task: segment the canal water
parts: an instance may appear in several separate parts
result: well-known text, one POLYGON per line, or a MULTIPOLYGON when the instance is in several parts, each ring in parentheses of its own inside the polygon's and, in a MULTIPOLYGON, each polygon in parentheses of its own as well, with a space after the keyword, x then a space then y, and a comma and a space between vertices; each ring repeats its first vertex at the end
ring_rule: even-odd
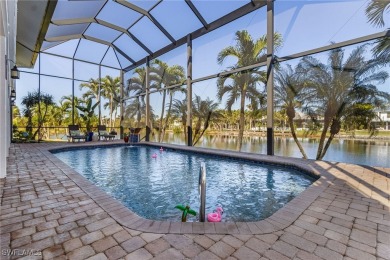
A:
MULTIPOLYGON (((343 162, 373 166, 390 167, 390 140, 373 140, 341 139, 334 139, 327 152, 323 160, 335 162, 343 162)), ((232 150, 236 150, 237 140, 237 136, 227 135, 208 135, 203 137, 201 141, 195 146, 217 149, 232 150)), ((301 158, 302 156, 296 144, 292 138, 275 137, 275 155, 301 158)), ((242 152, 249 152, 253 153, 266 154, 267 148, 267 142, 265 137, 252 136, 243 138, 242 152)), ((318 146, 318 139, 300 138, 300 141, 309 159, 315 159, 318 146)), ((168 143, 184 145, 185 143, 183 134, 175 134, 169 133, 163 141, 168 143)))

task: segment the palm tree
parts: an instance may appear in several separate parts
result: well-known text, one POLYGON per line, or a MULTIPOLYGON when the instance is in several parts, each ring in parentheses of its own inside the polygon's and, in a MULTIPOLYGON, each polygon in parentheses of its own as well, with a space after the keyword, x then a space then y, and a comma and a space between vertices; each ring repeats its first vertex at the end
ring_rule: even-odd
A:
POLYGON ((186 125, 187 121, 187 100, 186 98, 182 100, 174 99, 172 103, 172 107, 171 112, 174 118, 180 119, 180 121, 182 125, 184 132, 185 140, 186 144, 188 139, 187 134, 187 129, 186 125))
POLYGON ((71 110, 71 104, 68 103, 67 100, 61 98, 53 116, 55 119, 57 123, 56 124, 61 126, 66 122, 69 124, 67 125, 71 124, 71 113, 69 113, 69 110, 71 110))
POLYGON ((214 102, 208 98, 206 100, 202 100, 199 96, 195 95, 195 97, 193 101, 193 111, 194 121, 196 122, 194 131, 193 140, 193 146, 195 146, 200 139, 208 128, 210 123, 214 120, 221 116, 217 111, 217 110, 219 103, 214 102), (203 126, 202 128, 202 124, 203 122, 203 126))
MULTIPOLYGON (((137 123, 136 127, 141 127, 141 122, 142 118, 146 118, 146 104, 140 96, 138 97, 130 100, 124 111, 124 117, 127 118, 135 118, 135 119, 137 123)), ((154 112, 151 106, 150 107, 150 114, 152 123, 154 123, 154 119, 155 117, 154 112)))
POLYGON ((229 130, 235 130, 237 125, 237 121, 239 121, 239 117, 240 113, 239 110, 234 110, 230 111, 230 112, 225 109, 220 112, 224 121, 224 127, 228 129, 229 130))
MULTIPOLYGON (((87 88, 88 89, 87 92, 84 93, 82 97, 85 98, 94 98, 98 101, 100 101, 100 99, 102 92, 101 79, 95 79, 91 78, 88 83, 81 83, 79 87, 81 91, 83 88, 87 88)), ((98 117, 101 118, 101 107, 99 103, 98 110, 98 117)))
MULTIPOLYGON (((229 95, 226 103, 226 107, 230 113, 233 104, 240 98, 240 111, 239 130, 237 148, 240 152, 242 145, 242 141, 245 123, 245 105, 246 99, 250 101, 252 105, 252 107, 257 108, 263 95, 261 93, 257 88, 257 84, 260 82, 266 83, 266 76, 264 72, 259 72, 258 67, 247 71, 235 73, 225 77, 219 78, 217 83, 218 89, 218 98, 220 102, 225 94, 229 95)), ((262 36, 259 40, 254 41, 250 35, 246 30, 236 32, 236 46, 229 46, 220 51, 217 58, 218 63, 222 64, 226 58, 233 57, 237 59, 237 63, 228 69, 230 70, 258 63, 263 60, 265 60, 266 54, 266 49, 267 41, 266 36, 262 36)), ((280 34, 275 34, 274 37, 276 47, 280 46, 282 41, 280 34)))
POLYGON ((67 96, 63 96, 60 101, 65 110, 68 114, 69 124, 73 124, 72 119, 72 111, 74 110, 75 119, 75 123, 80 125, 78 109, 77 111, 76 106, 80 105, 83 101, 82 99, 76 96, 75 95, 73 99, 71 94, 67 96), (71 100, 75 100, 74 101, 75 108, 72 107, 73 101, 71 100))
POLYGON ((45 122, 46 122, 47 114, 51 107, 55 105, 54 98, 52 95, 41 92, 40 95, 40 101, 38 104, 38 126, 33 136, 33 139, 35 139, 36 135, 39 134, 38 137, 38 141, 42 140, 41 129, 45 122), (42 106, 44 110, 43 114, 42 112, 42 106))
POLYGON ((377 26, 381 27, 385 26, 384 15, 386 11, 386 9, 388 13, 390 10, 390 1, 386 0, 371 0, 370 4, 366 7, 366 14, 368 17, 369 22, 377 26))
MULTIPOLYGON (((70 125, 72 123, 69 121, 69 117, 67 117, 68 104, 60 100, 58 106, 57 104, 49 106, 49 109, 47 115, 46 126, 54 127, 54 133, 57 140, 59 132, 62 132, 61 126, 62 127, 66 125, 65 121, 68 121, 70 125)), ((48 131, 49 137, 51 129, 49 129, 48 131)))
POLYGON ((297 69, 303 75, 305 75, 310 88, 316 91, 316 105, 321 112, 324 119, 323 128, 320 139, 316 159, 319 160, 323 158, 335 135, 339 133, 342 123, 345 118, 347 111, 357 104, 372 104, 376 107, 379 107, 390 100, 388 93, 378 91, 375 84, 384 82, 389 76, 386 71, 376 71, 383 66, 384 62, 379 59, 374 59, 366 60, 364 54, 366 45, 360 45, 353 50, 347 59, 344 58, 344 50, 340 48, 330 51, 328 59, 328 64, 324 64, 315 58, 309 56, 302 59, 297 69), (328 130, 330 135, 325 143, 328 130))
POLYGON ((136 68, 134 72, 136 76, 133 77, 128 80, 125 90, 126 95, 128 96, 132 95, 137 97, 132 100, 128 106, 126 107, 125 112, 126 117, 130 117, 137 116, 137 127, 140 127, 140 123, 142 114, 143 111, 145 113, 146 104, 145 103, 145 96, 140 94, 146 94, 146 82, 145 84, 146 76, 146 71, 144 67, 136 68))
MULTIPOLYGON (((385 27, 385 19, 384 21, 385 12, 390 13, 390 0, 371 0, 370 4, 366 8, 366 14, 370 23, 377 27, 385 27)), ((382 57, 388 61, 390 60, 390 37, 384 37, 375 41, 376 45, 373 50, 374 54, 379 57, 382 57)))
POLYGON ((242 141, 245 123, 245 103, 246 99, 250 100, 252 107, 256 109, 259 108, 259 102, 263 95, 257 88, 257 84, 262 80, 262 76, 257 74, 245 73, 237 73, 223 78, 219 78, 217 82, 218 89, 217 96, 220 102, 223 96, 227 93, 229 93, 229 96, 226 102, 226 108, 230 114, 232 111, 232 107, 236 100, 240 99, 239 121, 239 125, 238 144, 237 150, 240 151, 242 146, 242 141), (233 80, 227 83, 227 79, 233 80))
POLYGON ((365 103, 358 103, 350 107, 349 107, 345 114, 345 119, 343 123, 343 127, 345 131, 353 131, 357 129, 369 129, 370 136, 374 135, 377 131, 375 127, 372 123, 372 119, 376 119, 381 120, 375 111, 375 108, 373 104, 365 103))
POLYGON ((105 108, 109 106, 110 110, 110 128, 114 127, 113 116, 115 110, 115 114, 114 119, 116 118, 117 113, 117 109, 120 103, 120 93, 121 81, 120 77, 116 77, 114 78, 108 75, 106 77, 102 79, 102 90, 104 97, 108 99, 108 103, 105 104, 105 108))
MULTIPOLYGON (((34 139, 39 132, 45 121, 49 107, 55 104, 53 100, 54 99, 52 95, 41 92, 36 91, 32 93, 28 92, 27 96, 23 97, 21 104, 25 106, 24 114, 28 119, 28 121, 26 129, 32 139, 34 139), (33 126, 32 119, 35 113, 38 117, 37 124, 37 130, 32 134, 32 128, 33 126), (44 112, 42 114, 42 107, 44 108, 44 112)), ((42 138, 39 136, 38 141, 42 138)))
POLYGON ((223 130, 226 126, 227 118, 225 117, 225 113, 226 114, 224 109, 219 109, 221 108, 215 110, 215 111, 218 115, 217 117, 213 119, 212 124, 212 129, 216 129, 220 131, 224 131, 223 130))
POLYGON ((62 126, 63 121, 65 117, 64 116, 65 112, 65 108, 62 104, 60 100, 60 104, 59 106, 57 105, 52 106, 50 111, 49 114, 49 125, 52 126, 62 126))
POLYGON ((134 118, 135 116, 137 124, 136 127, 141 127, 141 120, 143 115, 145 118, 146 106, 146 105, 141 98, 142 97, 138 97, 134 99, 131 99, 130 103, 126 106, 124 113, 125 117, 128 118, 134 118))
MULTIPOLYGON (((130 111, 130 107, 125 109, 126 114, 129 115, 136 113, 137 115, 138 127, 140 127, 141 115, 146 115, 146 105, 145 101, 146 85, 146 71, 145 67, 135 68, 134 73, 137 75, 127 80, 127 85, 125 89, 125 94, 128 96, 133 95, 131 96, 136 96, 136 100, 131 101, 130 105, 132 109, 136 109, 136 111, 130 111)), ((149 77, 150 85, 150 89, 156 88, 156 83, 159 79, 154 75, 150 73, 149 77)), ((150 115, 151 125, 154 119, 153 109, 149 104, 150 111, 150 115)))
POLYGON ((305 88, 304 82, 300 79, 300 74, 296 73, 293 68, 289 64, 286 67, 278 69, 275 74, 275 102, 276 106, 286 111, 288 122, 291 130, 291 134, 301 153, 304 159, 308 158, 302 146, 297 137, 295 129, 294 120, 296 113, 296 109, 302 109, 304 102, 308 102, 313 99, 314 93, 313 89, 305 88))
POLYGON ((141 68, 136 68, 134 71, 135 76, 129 79, 128 78, 127 85, 125 88, 125 92, 127 96, 131 96, 129 95, 135 96, 143 94, 147 93, 146 92, 146 81, 145 83, 146 77, 146 71, 144 67, 139 67, 141 68))
MULTIPOLYGON (((195 127, 192 141, 194 146, 200 139, 208 128, 211 122, 218 120, 223 116, 220 110, 217 110, 219 103, 214 102, 208 98, 206 100, 202 100, 199 96, 195 95, 195 97, 193 100, 193 105, 192 109, 193 113, 193 118, 195 123, 195 127)), ((173 117, 180 120, 183 128, 186 141, 187 143, 187 129, 186 125, 187 121, 187 99, 180 100, 174 99, 172 104, 172 108, 171 112, 173 117)))
POLYGON ((264 106, 266 102, 264 95, 264 100, 261 100, 260 103, 260 107, 258 108, 254 107, 250 104, 247 105, 247 109, 245 112, 245 117, 248 118, 249 118, 249 128, 251 129, 254 127, 256 127, 256 120, 257 122, 260 117, 261 119, 266 112, 264 106))
MULTIPOLYGON (((157 86, 155 87, 159 89, 164 88, 183 82, 185 79, 184 67, 177 65, 170 66, 164 62, 157 59, 153 63, 154 67, 151 67, 151 72, 155 74, 154 81, 155 79, 157 86)), ((173 96, 176 91, 185 91, 181 88, 173 88, 169 89, 164 89, 162 92, 163 96, 161 112, 159 128, 159 133, 158 142, 161 142, 161 140, 164 135, 165 128, 166 128, 168 123, 172 107, 172 102, 173 96), (163 121, 165 110, 166 94, 168 90, 170 99, 168 107, 167 115, 165 119, 165 124, 163 121)))
POLYGON ((33 125, 32 120, 33 114, 33 110, 32 110, 35 105, 38 104, 39 100, 39 93, 37 92, 28 92, 27 96, 23 97, 22 100, 21 104, 25 107, 23 111, 24 116, 27 117, 27 121, 26 130, 29 134, 29 136, 32 136, 32 129, 33 125))

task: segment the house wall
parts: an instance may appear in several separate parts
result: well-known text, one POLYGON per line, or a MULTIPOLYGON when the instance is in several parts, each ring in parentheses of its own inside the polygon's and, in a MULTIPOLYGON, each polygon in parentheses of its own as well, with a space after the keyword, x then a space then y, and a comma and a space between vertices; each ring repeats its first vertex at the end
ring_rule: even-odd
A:
POLYGON ((377 115, 380 119, 381 120, 377 119, 373 120, 375 122, 383 122, 383 128, 386 130, 390 130, 390 111, 380 111, 376 113, 378 114, 377 115))
POLYGON ((15 56, 15 51, 16 21, 16 9, 17 1, 0 1, 0 12, 1 16, 0 23, 0 178, 5 178, 6 176, 7 161, 11 140, 11 121, 10 92, 11 88, 15 88, 15 80, 10 79, 10 68, 14 66, 15 56))

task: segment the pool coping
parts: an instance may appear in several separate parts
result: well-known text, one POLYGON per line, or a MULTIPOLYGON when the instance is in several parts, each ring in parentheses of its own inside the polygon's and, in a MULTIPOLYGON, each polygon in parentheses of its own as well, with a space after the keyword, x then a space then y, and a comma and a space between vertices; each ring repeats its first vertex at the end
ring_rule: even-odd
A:
POLYGON ((186 151, 246 160, 282 166, 292 167, 310 175, 319 176, 317 180, 306 189, 284 206, 269 217, 260 221, 250 222, 219 222, 215 223, 207 222, 182 222, 160 221, 146 219, 133 212, 117 200, 108 194, 55 156, 53 152, 64 150, 71 150, 81 148, 112 146, 124 146, 124 143, 112 142, 97 143, 87 143, 57 146, 58 147, 40 148, 47 158, 53 162, 93 200, 114 219, 120 224, 128 228, 139 231, 144 232, 167 234, 232 234, 255 235, 272 233, 283 229, 291 225, 330 184, 337 177, 335 177, 317 164, 315 160, 265 155, 242 152, 195 147, 191 147, 171 144, 147 142, 139 143, 144 146, 162 147, 170 149, 186 151))

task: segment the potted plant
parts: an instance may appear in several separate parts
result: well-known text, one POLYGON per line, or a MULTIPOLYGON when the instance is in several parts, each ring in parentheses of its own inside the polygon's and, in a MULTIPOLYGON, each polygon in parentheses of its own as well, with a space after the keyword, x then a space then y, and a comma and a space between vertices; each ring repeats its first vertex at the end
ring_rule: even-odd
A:
POLYGON ((123 136, 125 136, 123 138, 125 143, 128 143, 129 139, 129 135, 126 133, 125 132, 123 136))
POLYGON ((85 106, 79 105, 74 106, 79 109, 81 113, 80 112, 80 117, 82 118, 85 123, 87 132, 86 135, 86 140, 88 141, 92 141, 93 133, 92 131, 91 120, 94 115, 94 111, 97 106, 99 105, 100 101, 99 101, 93 105, 92 104, 92 99, 88 99, 85 103, 85 106))

